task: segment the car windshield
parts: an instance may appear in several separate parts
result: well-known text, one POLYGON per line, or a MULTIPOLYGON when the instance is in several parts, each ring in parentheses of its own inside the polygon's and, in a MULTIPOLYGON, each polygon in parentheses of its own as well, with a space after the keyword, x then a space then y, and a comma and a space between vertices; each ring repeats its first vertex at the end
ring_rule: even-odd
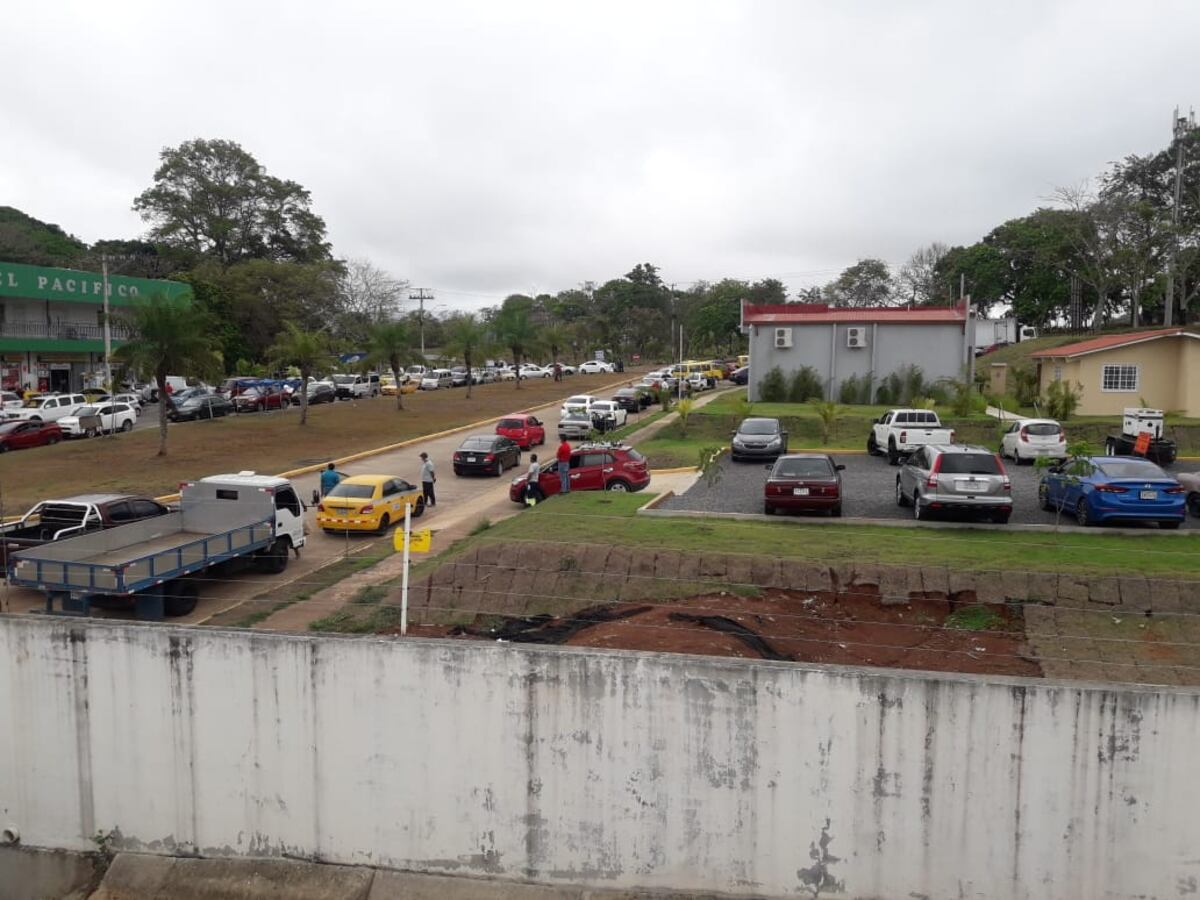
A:
POLYGON ((251 399, 258 397, 263 392, 258 388, 249 388, 239 396, 251 399))
POLYGON ((498 427, 508 429, 520 429, 524 427, 524 421, 517 419, 501 419, 498 424, 498 427))
POLYGON ((369 499, 374 495, 375 489, 374 485, 366 484, 348 483, 343 481, 338 484, 331 490, 327 496, 354 499, 369 499))
POLYGON ((1136 460, 1126 461, 1107 461, 1096 467, 1100 473, 1112 479, 1163 479, 1168 478, 1162 469, 1152 463, 1136 460))
POLYGON ((998 462, 993 455, 981 453, 946 453, 941 456, 938 472, 945 474, 997 475, 1001 474, 998 462))
POLYGON ((561 418, 560 423, 583 423, 590 426, 591 420, 587 415, 577 412, 573 412, 561 418))
POLYGON ((644 461, 645 457, 638 451, 632 448, 628 448, 623 451, 626 457, 629 461, 638 462, 644 461))
POLYGON ((493 448, 494 443, 491 439, 485 438, 469 438, 464 440, 459 449, 470 451, 489 451, 493 448))
POLYGON ((756 435, 777 434, 779 426, 777 421, 766 419, 751 419, 743 422, 738 429, 739 433, 756 435))
POLYGON ((332 380, 336 384, 353 384, 355 381, 355 377, 346 375, 335 375, 332 380))
POLYGON ((834 472, 829 462, 825 459, 811 458, 789 459, 785 458, 778 461, 772 474, 772 478, 828 478, 833 477, 834 472))
POLYGON ((93 416, 98 414, 98 407, 92 406, 81 406, 71 410, 71 415, 76 417, 93 416))
POLYGON ((1023 427, 1028 435, 1037 436, 1057 436, 1061 430, 1057 424, 1053 423, 1033 423, 1023 427))
POLYGON ((589 397, 583 396, 573 396, 564 401, 564 405, 587 405, 589 397))
POLYGON ((13 432, 19 425, 26 424, 19 422, 11 422, 0 425, 0 434, 5 434, 13 432))

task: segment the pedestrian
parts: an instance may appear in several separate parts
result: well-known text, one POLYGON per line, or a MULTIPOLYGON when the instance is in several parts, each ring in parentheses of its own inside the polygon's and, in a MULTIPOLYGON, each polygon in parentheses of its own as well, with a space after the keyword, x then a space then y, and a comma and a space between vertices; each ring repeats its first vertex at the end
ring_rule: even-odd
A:
POLYGON ((541 468, 536 454, 531 454, 530 461, 530 466, 527 474, 525 492, 525 501, 527 505, 533 506, 545 499, 545 495, 540 483, 540 474, 541 468))
POLYGON ((420 476, 425 504, 428 508, 436 505, 434 486, 436 479, 436 474, 434 465, 426 452, 421 452, 419 457, 422 461, 420 476))
POLYGON ((571 454, 572 450, 571 446, 567 439, 563 438, 556 452, 557 468, 560 484, 559 494, 565 494, 570 492, 569 475, 571 454))
POLYGON ((335 470, 335 466, 333 462, 329 462, 325 470, 322 471, 320 477, 320 486, 321 496, 327 496, 334 487, 339 483, 343 476, 335 470))

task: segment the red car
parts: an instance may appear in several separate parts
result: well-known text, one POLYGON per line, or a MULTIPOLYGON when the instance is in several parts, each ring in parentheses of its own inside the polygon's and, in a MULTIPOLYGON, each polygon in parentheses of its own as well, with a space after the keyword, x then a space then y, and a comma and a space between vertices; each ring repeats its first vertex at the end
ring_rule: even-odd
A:
POLYGON ((290 404, 286 393, 274 387, 259 386, 246 389, 235 397, 233 401, 234 407, 236 412, 261 411, 268 409, 280 409, 290 404))
POLYGON ((766 466, 770 473, 764 487, 764 510, 769 516, 780 510, 821 511, 835 517, 842 516, 841 472, 845 466, 836 463, 828 454, 806 453, 782 455, 771 465, 766 466))
POLYGON ((0 425, 0 452, 58 443, 64 437, 61 429, 55 422, 29 421, 6 422, 0 425))
MULTIPOLYGON (((604 490, 625 492, 642 490, 650 484, 650 475, 646 458, 635 449, 623 445, 603 444, 583 444, 573 450, 570 459, 570 490, 604 490)), ((560 483, 556 465, 552 459, 541 473, 538 484, 547 497, 560 493, 560 483)), ((510 486, 510 500, 524 504, 527 475, 521 475, 513 480, 510 486)))
POLYGON ((533 415, 519 413, 506 416, 499 420, 495 430, 496 434, 510 439, 517 443, 522 450, 527 450, 537 445, 545 444, 545 433, 544 424, 533 415))

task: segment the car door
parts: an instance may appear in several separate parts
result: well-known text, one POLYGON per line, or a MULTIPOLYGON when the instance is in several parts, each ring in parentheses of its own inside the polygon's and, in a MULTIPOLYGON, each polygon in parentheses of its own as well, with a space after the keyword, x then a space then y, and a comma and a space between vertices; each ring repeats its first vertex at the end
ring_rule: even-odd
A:
POLYGON ((509 458, 509 468, 516 468, 520 463, 520 457, 521 453, 519 444, 509 438, 504 438, 504 449, 509 458))
POLYGON ((395 479, 390 479, 382 485, 382 500, 392 522, 396 522, 404 513, 404 503, 399 484, 395 479))
POLYGON ((1002 436, 1001 456, 1016 456, 1016 444, 1020 428, 1020 422, 1013 422, 1002 436))
POLYGON ((927 466, 926 456, 928 451, 923 449, 909 457, 908 461, 901 467, 899 475, 902 492, 906 497, 911 498, 916 490, 922 472, 927 466))
POLYGON ((528 423, 530 446, 534 443, 541 444, 545 443, 545 431, 544 424, 535 417, 530 417, 528 423))
POLYGON ((33 446, 40 431, 40 423, 32 422, 34 423, 23 423, 17 426, 10 435, 7 442, 9 446, 15 449, 21 449, 33 446))
POLYGON ((571 456, 570 485, 572 490, 601 490, 603 486, 603 470, 606 455, 602 452, 592 451, 586 451, 581 453, 576 453, 571 456))

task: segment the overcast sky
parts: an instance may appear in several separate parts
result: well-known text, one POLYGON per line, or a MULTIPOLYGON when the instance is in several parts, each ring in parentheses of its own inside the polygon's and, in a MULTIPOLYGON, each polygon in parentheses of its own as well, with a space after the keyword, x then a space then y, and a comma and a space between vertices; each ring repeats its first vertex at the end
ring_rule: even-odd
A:
POLYGON ((620 275, 642 260, 660 265, 665 281, 778 277, 792 289, 826 281, 861 256, 880 256, 897 265, 923 242, 970 243, 1004 220, 1030 211, 1058 185, 1075 183, 1125 155, 1165 147, 1174 105, 1200 104, 1200 3, 1192 2, 783 2, 345 2, 9 1, 0 34, 6 82, 0 105, 0 200, 87 239, 140 236, 145 226, 130 208, 133 197, 150 184, 160 149, 195 137, 236 139, 270 171, 308 187, 338 256, 368 258, 455 308, 493 304, 509 292, 552 291, 620 275))

